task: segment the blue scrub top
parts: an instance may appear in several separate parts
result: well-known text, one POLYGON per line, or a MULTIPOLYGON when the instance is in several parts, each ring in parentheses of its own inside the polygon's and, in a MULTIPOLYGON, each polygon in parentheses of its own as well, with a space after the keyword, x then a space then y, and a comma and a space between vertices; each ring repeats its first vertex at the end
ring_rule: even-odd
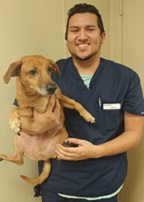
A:
MULTIPOLYGON (((73 137, 87 140, 97 145, 109 141, 116 137, 124 131, 124 113, 125 111, 133 114, 144 115, 144 102, 140 80, 136 72, 127 67, 117 63, 101 58, 99 66, 92 78, 89 89, 86 87, 74 65, 71 57, 69 58, 60 60, 57 62, 60 68, 61 73, 60 77, 54 73, 53 78, 60 88, 63 94, 81 103, 96 119, 96 124, 87 123, 79 114, 76 110, 68 109, 64 109, 66 118, 65 123, 67 129, 70 137, 73 137)), ((48 179, 42 185, 42 191, 49 191, 66 194, 78 196, 94 197, 113 193, 121 186, 127 174, 127 157, 125 152, 121 154, 95 159, 91 159, 80 161, 62 161, 52 160, 52 170, 48 179)))

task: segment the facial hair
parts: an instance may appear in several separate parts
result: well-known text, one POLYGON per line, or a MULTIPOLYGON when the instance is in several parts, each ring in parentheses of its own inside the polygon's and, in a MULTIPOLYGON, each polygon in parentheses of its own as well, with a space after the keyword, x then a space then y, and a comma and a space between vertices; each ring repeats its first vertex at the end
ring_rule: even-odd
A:
POLYGON ((73 53, 69 50, 73 58, 74 57, 76 60, 81 61, 86 61, 91 59, 96 56, 97 56, 98 53, 99 55, 99 50, 94 50, 96 51, 92 53, 84 57, 84 58, 77 55, 78 54, 73 53))

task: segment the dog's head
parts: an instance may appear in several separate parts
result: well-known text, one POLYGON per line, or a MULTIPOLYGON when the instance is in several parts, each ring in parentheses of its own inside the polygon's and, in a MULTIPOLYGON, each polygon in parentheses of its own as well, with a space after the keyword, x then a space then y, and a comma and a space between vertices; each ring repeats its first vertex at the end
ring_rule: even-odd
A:
POLYGON ((54 72, 58 72, 59 74, 59 69, 56 63, 51 60, 39 55, 35 55, 31 56, 26 56, 15 62, 10 65, 7 71, 4 76, 4 80, 6 84, 7 83, 10 81, 11 77, 17 77, 18 80, 27 94, 31 95, 38 94, 42 95, 53 94, 55 91, 57 87, 55 83, 51 78, 51 74, 54 72))

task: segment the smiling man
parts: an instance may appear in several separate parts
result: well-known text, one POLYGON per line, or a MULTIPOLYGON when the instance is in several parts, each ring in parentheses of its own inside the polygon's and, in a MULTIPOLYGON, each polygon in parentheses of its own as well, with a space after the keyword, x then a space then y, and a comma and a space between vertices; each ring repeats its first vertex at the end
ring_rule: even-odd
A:
MULTIPOLYGON (((98 10, 93 5, 83 4, 77 4, 69 10, 65 37, 71 57, 66 59, 62 59, 57 62, 60 68, 61 77, 55 74, 52 77, 61 89, 62 93, 78 101, 96 118, 96 123, 92 124, 85 122, 75 110, 65 109, 65 122, 68 132, 70 145, 75 145, 75 147, 68 147, 60 144, 56 145, 57 160, 52 160, 52 172, 46 181, 41 186, 42 202, 84 202, 88 201, 103 202, 118 202, 118 194, 124 183, 127 173, 127 156, 126 152, 140 143, 142 132, 142 117, 144 113, 144 101, 139 76, 133 70, 128 67, 100 57, 100 50, 105 38, 105 32, 101 16, 98 10)), ((41 126, 43 130, 47 120, 47 114, 39 115, 38 112, 35 118, 36 122, 41 116, 41 126)), ((42 163, 40 163, 40 171, 42 168, 42 163)), ((58 114, 56 118, 58 119, 58 114)))

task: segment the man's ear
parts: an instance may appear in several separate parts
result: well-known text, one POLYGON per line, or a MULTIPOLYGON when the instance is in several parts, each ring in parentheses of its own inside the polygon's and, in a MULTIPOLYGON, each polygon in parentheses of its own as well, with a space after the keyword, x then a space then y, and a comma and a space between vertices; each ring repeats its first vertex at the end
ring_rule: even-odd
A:
POLYGON ((106 34, 107 33, 103 32, 101 33, 101 37, 102 45, 105 39, 106 35, 106 34))
POLYGON ((19 76, 21 67, 22 65, 22 61, 18 61, 13 63, 9 66, 9 67, 3 78, 5 83, 9 83, 9 82, 11 78, 12 77, 19 76))

